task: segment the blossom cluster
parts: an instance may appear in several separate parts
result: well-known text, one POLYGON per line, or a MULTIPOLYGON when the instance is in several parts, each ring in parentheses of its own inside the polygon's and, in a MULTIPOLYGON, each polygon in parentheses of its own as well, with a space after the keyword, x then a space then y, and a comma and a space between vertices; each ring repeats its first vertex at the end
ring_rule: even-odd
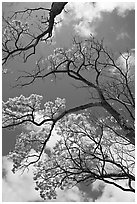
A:
POLYGON ((6 102, 3 102, 3 125, 5 126, 11 124, 13 124, 13 127, 16 122, 21 122, 23 120, 27 119, 31 119, 32 117, 32 112, 35 112, 39 110, 40 109, 41 99, 42 101, 42 96, 34 94, 33 94, 28 97, 21 95, 19 97, 9 98, 10 99, 6 102))
POLYGON ((132 159, 130 169, 133 170, 133 163, 132 155, 127 154, 127 148, 132 149, 126 142, 125 148, 120 149, 122 146, 118 137, 108 129, 104 127, 104 131, 103 128, 99 135, 98 127, 92 127, 93 125, 92 121, 87 120, 86 115, 80 114, 70 114, 63 119, 58 122, 58 132, 61 136, 61 138, 56 144, 51 154, 46 156, 46 158, 35 165, 34 179, 36 182, 36 187, 35 189, 40 191, 41 197, 45 199, 52 199, 56 198, 56 192, 57 188, 64 189, 71 187, 81 180, 93 182, 99 177, 103 176, 102 171, 106 174, 112 173, 117 174, 121 173, 123 168, 125 172, 129 170, 129 166, 126 163, 126 159, 132 159), (119 167, 123 164, 122 168, 119 167), (119 166, 116 165, 119 163, 119 166))
MULTIPOLYGON (((56 189, 58 188, 63 189, 71 187, 75 184, 78 180, 86 178, 90 173, 89 169, 95 167, 99 161, 93 158, 91 152, 93 148, 93 143, 90 139, 90 143, 85 131, 89 126, 84 127, 84 124, 86 124, 85 117, 80 114, 76 115, 77 114, 70 114, 67 119, 65 117, 66 123, 60 120, 60 129, 58 132, 62 138, 58 141, 53 149, 52 155, 48 156, 45 160, 41 161, 35 165, 36 169, 34 173, 34 179, 36 182, 36 190, 40 190, 40 194, 42 198, 47 199, 52 199, 56 198, 56 189), (79 121, 83 120, 83 124, 79 121)), ((93 170, 97 173, 97 169, 93 170)), ((90 179, 92 180, 92 175, 90 179)))
POLYGON ((24 34, 28 32, 29 30, 29 26, 28 22, 23 23, 19 20, 14 20, 11 22, 9 22, 4 30, 3 35, 3 41, 12 40, 13 40, 17 39, 20 34, 24 33, 24 34))
POLYGON ((61 110, 64 110, 66 106, 65 105, 66 102, 65 99, 62 99, 57 97, 55 100, 55 102, 49 101, 44 104, 43 115, 44 119, 45 118, 47 117, 52 118, 56 116, 61 112, 63 111, 61 110))
MULTIPOLYGON (((38 162, 34 164, 34 180, 36 183, 36 190, 40 191, 40 196, 44 199, 52 199, 56 198, 56 192, 57 188, 64 189, 71 187, 82 180, 86 182, 93 182, 98 178, 102 178, 102 176, 108 175, 111 173, 119 174, 123 171, 128 173, 134 171, 134 156, 132 153, 134 150, 132 146, 126 141, 116 134, 116 122, 113 117, 99 118, 95 121, 86 110, 85 112, 77 114, 73 113, 66 115, 57 122, 55 131, 60 137, 50 153, 44 149, 43 154, 46 155, 43 159, 39 158, 38 162)), ((13 172, 20 168, 27 166, 30 162, 30 158, 34 157, 38 158, 46 139, 49 135, 52 119, 56 119, 64 110, 65 106, 65 99, 58 98, 53 102, 49 101, 44 104, 42 111, 40 107, 41 103, 42 97, 33 93, 30 97, 26 98, 22 96, 14 98, 3 104, 3 110, 6 118, 5 122, 8 122, 8 117, 14 118, 18 119, 20 113, 22 116, 26 113, 35 111, 35 116, 42 118, 38 120, 45 120, 43 126, 38 131, 32 130, 27 133, 21 133, 17 138, 14 151, 13 151, 8 155, 14 161, 13 172), (29 154, 33 149, 36 154, 29 154), (51 119, 50 123, 46 122, 46 119, 51 119)))

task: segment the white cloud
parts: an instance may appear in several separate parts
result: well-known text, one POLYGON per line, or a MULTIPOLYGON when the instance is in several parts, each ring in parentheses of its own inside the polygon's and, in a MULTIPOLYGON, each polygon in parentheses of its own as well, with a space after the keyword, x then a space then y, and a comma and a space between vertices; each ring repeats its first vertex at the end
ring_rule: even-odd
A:
MULTIPOLYGON (((38 191, 35 191, 35 184, 33 180, 33 172, 31 167, 28 173, 26 170, 22 176, 20 171, 15 174, 11 173, 12 165, 13 165, 12 161, 7 160, 7 157, 3 157, 3 169, 5 170, 6 174, 2 181, 3 191, 3 201, 8 202, 6 201, 13 202, 23 202, 39 200, 40 201, 41 199, 38 191)), ((114 201, 117 202, 126 201, 130 201, 128 202, 134 201, 134 197, 133 193, 131 193, 125 192, 111 185, 105 184, 99 181, 96 181, 93 185, 92 190, 96 190, 101 191, 99 190, 103 189, 103 193, 101 197, 96 200, 96 202, 110 202, 114 201)), ((77 186, 73 188, 68 190, 63 191, 59 189, 57 191, 57 199, 51 201, 60 202, 79 202, 84 201, 85 194, 84 196, 77 186)), ((54 129, 52 136, 47 144, 47 147, 51 148, 51 150, 56 143, 59 138, 59 137, 54 129)), ((28 130, 30 130, 41 131, 44 126, 42 127, 37 127, 36 130, 34 124, 30 127, 29 125, 28 130)), ((37 122, 41 121, 41 115, 37 114, 37 122)), ((90 198, 89 202, 92 202, 92 198, 90 198)))
POLYGON ((101 188, 102 188, 106 185, 103 181, 97 180, 92 184, 92 190, 95 191, 93 190, 99 191, 100 189, 101 188))
MULTIPOLYGON (((28 173, 26 170, 22 175, 20 170, 14 174, 11 172, 12 166, 13 165, 12 161, 8 160, 7 157, 3 157, 3 166, 4 174, 2 182, 3 192, 2 190, 3 202, 19 202, 38 201, 42 201, 42 200, 39 195, 39 192, 34 189, 35 187, 35 183, 33 180, 33 171, 31 167, 30 167, 28 173)), ((130 202, 134 201, 134 193, 125 192, 112 185, 105 184, 105 183, 100 181, 96 181, 92 186, 92 191, 103 191, 103 193, 100 198, 97 199, 96 202, 130 202)), ((84 201, 86 194, 79 190, 80 189, 76 186, 71 189, 62 191, 63 190, 57 189, 57 199, 53 200, 50 201, 53 202, 80 202, 84 201)), ((89 202, 93 202, 92 198, 87 198, 89 202)))
POLYGON ((130 38, 127 32, 122 32, 118 34, 116 40, 118 40, 126 38, 130 38))
POLYGON ((127 10, 128 11, 135 9, 135 3, 133 2, 97 2, 97 5, 96 5, 98 12, 111 12, 115 10, 115 8, 118 14, 119 15, 123 17, 127 14, 127 10))
POLYGON ((3 202, 25 202, 30 201, 41 200, 41 199, 38 192, 33 188, 35 188, 35 184, 33 180, 33 173, 31 167, 28 172, 26 170, 22 175, 20 170, 15 174, 13 174, 11 170, 13 165, 12 161, 8 160, 7 157, 3 157, 3 168, 6 173, 2 181, 2 198, 3 202))
MULTIPOLYGON (((49 124, 44 124, 40 126, 37 126, 33 124, 29 124, 26 126, 25 127, 26 130, 31 131, 37 132, 39 134, 44 131, 45 131, 46 127, 49 128, 50 128, 50 124, 48 123, 49 124)), ((47 143, 46 147, 52 149, 60 138, 61 137, 57 134, 57 130, 55 130, 55 127, 52 131, 51 137, 50 138, 48 142, 47 143)), ((35 116, 35 121, 40 123, 43 119, 43 115, 39 113, 36 113, 35 116)))
MULTIPOLYGON (((135 3, 133 2, 100 2, 102 1, 94 3, 90 2, 72 2, 68 4, 65 8, 69 10, 70 11, 70 15, 68 15, 69 20, 68 21, 76 19, 75 20, 76 22, 76 20, 80 21, 75 25, 75 31, 81 35, 82 36, 87 37, 87 33, 93 34, 94 35, 96 34, 95 29, 97 28, 98 24, 98 22, 102 20, 102 13, 105 12, 114 12, 112 11, 116 10, 117 14, 123 17, 125 17, 128 11, 135 9, 135 3)), ((66 19, 63 20, 67 21, 67 15, 66 14, 66 19)))
POLYGON ((74 29, 77 34, 78 32, 78 34, 83 36, 84 35, 86 37, 90 37, 88 36, 92 33, 94 33, 94 36, 96 34, 95 29, 95 27, 94 26, 90 27, 89 22, 85 21, 80 21, 79 24, 75 25, 74 29))
MULTIPOLYGON (((130 53, 122 53, 122 55, 117 59, 117 63, 121 68, 122 70, 126 72, 128 71, 128 76, 133 76, 134 78, 135 72, 135 54, 134 50, 131 50, 130 53), (126 64, 126 60, 128 58, 127 62, 127 66, 126 64), (127 57, 129 56, 129 58, 127 57)), ((115 73, 115 70, 114 71, 115 73)))
MULTIPOLYGON (((121 69, 124 74, 127 74, 127 77, 131 78, 129 79, 133 81, 135 80, 135 49, 131 49, 131 50, 128 51, 130 52, 125 52, 120 54, 120 55, 116 60, 116 62, 115 62, 117 66, 121 69)), ((113 74, 121 77, 121 75, 117 68, 115 67, 110 67, 110 70, 109 68, 110 73, 114 73, 113 74)))
MULTIPOLYGON (((39 192, 34 189, 35 187, 35 183, 33 180, 33 172, 32 168, 29 168, 29 171, 25 171, 22 175, 21 172, 22 171, 19 171, 14 174, 13 174, 11 170, 13 165, 12 161, 8 160, 6 156, 4 156, 3 159, 3 169, 5 173, 4 174, 2 181, 2 201, 5 202, 17 202, 42 201, 44 200, 40 198, 39 192)), ((52 201, 59 202, 78 202, 83 201, 84 197, 84 195, 76 186, 71 189, 67 190, 63 190, 65 191, 58 189, 57 192, 57 199, 55 200, 48 200, 49 203, 49 201, 54 202, 52 201)))
POLYGON ((47 147, 51 149, 54 147, 57 142, 57 141, 62 137, 58 135, 55 129, 54 131, 53 129, 52 134, 48 142, 47 143, 47 147))
POLYGON ((62 201, 67 202, 80 202, 84 201, 84 194, 82 194, 82 193, 79 189, 78 187, 74 186, 73 188, 63 191, 59 189, 57 190, 57 194, 58 194, 56 202, 64 202, 62 201))
MULTIPOLYGON (((126 192, 121 190, 121 189, 118 188, 113 185, 105 184, 105 186, 103 190, 103 193, 100 198, 96 199, 95 203, 96 202, 135 202, 135 197, 134 193, 130 192, 126 192)), ((102 186, 102 182, 97 181, 99 182, 96 183, 95 181, 95 185, 92 186, 94 186, 94 190, 99 188, 100 186, 101 184, 102 186)), ((125 181, 120 182, 122 183, 125 181)))
POLYGON ((118 3, 116 9, 117 7, 117 11, 120 16, 125 17, 127 13, 127 11, 134 10, 135 8, 135 3, 133 2, 120 2, 122 3, 118 2, 116 3, 118 3))

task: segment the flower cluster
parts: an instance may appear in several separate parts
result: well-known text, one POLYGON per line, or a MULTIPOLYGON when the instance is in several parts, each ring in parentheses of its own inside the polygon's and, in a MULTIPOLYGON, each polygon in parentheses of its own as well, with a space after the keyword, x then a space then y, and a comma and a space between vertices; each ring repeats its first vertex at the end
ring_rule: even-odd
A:
POLYGON ((30 158, 36 157, 36 160, 42 148, 44 142, 47 135, 43 128, 41 131, 36 131, 38 132, 32 131, 27 133, 23 132, 19 135, 17 136, 16 141, 15 147, 13 151, 9 153, 9 158, 13 160, 14 165, 13 166, 13 172, 14 172, 20 168, 24 168, 26 164, 26 167, 30 162, 30 158), (35 153, 35 154, 30 152, 33 150, 35 153))
POLYGON ((41 101, 43 97, 39 95, 33 94, 32 94, 28 97, 26 97, 22 95, 18 96, 20 97, 8 98, 10 99, 6 102, 2 104, 4 105, 3 107, 4 109, 9 108, 7 109, 12 109, 12 111, 20 112, 24 113, 22 112, 26 112, 33 108, 36 110, 40 108, 40 101, 41 101))
MULTIPOLYGON (((56 189, 58 188, 62 189, 62 190, 66 188, 71 187, 75 184, 80 180, 85 178, 85 181, 90 172, 88 169, 95 167, 98 163, 97 159, 94 159, 91 153, 93 146, 93 142, 86 137, 86 133, 84 132, 84 124, 86 124, 85 117, 80 114, 76 115, 77 114, 73 114, 68 117, 68 121, 66 118, 66 123, 61 121, 60 128, 58 132, 62 137, 56 144, 51 155, 44 160, 36 164, 36 169, 34 173, 34 179, 36 182, 36 190, 40 190, 40 194, 42 198, 47 199, 52 199, 56 198, 56 189), (83 119, 83 124, 79 122, 83 119)), ((86 126, 85 130, 90 127, 86 126)), ((93 170, 96 172, 97 174, 97 170, 93 170)), ((92 175, 90 179, 92 181, 92 175)))
POLYGON ((43 115, 44 118, 48 118, 46 117, 52 118, 56 116, 65 109, 65 103, 66 103, 65 99, 58 98, 54 100, 56 101, 55 102, 49 101, 44 104, 43 115))
POLYGON ((21 122, 22 120, 31 119, 32 117, 32 112, 35 112, 39 110, 40 109, 41 99, 42 101, 42 96, 34 94, 33 94, 26 98, 26 97, 22 95, 18 97, 12 98, 8 98, 10 99, 6 102, 3 102, 3 125, 6 126, 10 124, 14 124, 13 125, 17 122, 21 122))
POLYGON ((58 98, 53 102, 50 101, 45 103, 42 111, 40 108, 42 97, 33 93, 30 97, 26 98, 22 96, 14 98, 3 104, 3 109, 6 119, 4 117, 5 123, 9 123, 8 117, 13 120, 21 118, 26 114, 36 112, 33 116, 37 117, 37 120, 45 120, 40 129, 29 129, 29 133, 21 133, 17 138, 14 151, 9 154, 9 157, 14 161, 13 172, 20 168, 28 166, 30 162, 30 158, 36 157, 34 168, 34 179, 36 183, 36 187, 35 189, 40 191, 40 196, 44 199, 52 199, 56 198, 56 191, 58 188, 63 189, 69 188, 82 181, 87 182, 94 182, 96 179, 105 178, 110 174, 117 175, 124 172, 132 174, 134 170, 134 148, 125 140, 115 133, 118 129, 114 118, 110 116, 103 118, 99 118, 95 120, 91 117, 90 113, 86 111, 85 112, 76 114, 72 113, 61 118, 57 123, 55 129, 54 129, 59 136, 60 140, 58 140, 50 153, 45 148, 42 154, 43 158, 39 157, 44 143, 50 132, 52 120, 58 118, 65 108, 65 99, 58 98), (31 153, 32 149, 34 153, 31 153))
POLYGON ((92 121, 87 120, 86 115, 80 114, 71 114, 63 118, 58 124, 58 134, 60 134, 61 138, 56 144, 51 154, 41 161, 35 165, 36 168, 34 172, 34 179, 36 182, 36 187, 35 189, 40 191, 41 197, 45 199, 52 199, 56 198, 56 192, 57 188, 64 189, 71 187, 81 180, 86 182, 90 181, 90 183, 95 181, 97 177, 98 178, 102 178, 103 174, 102 171, 105 175, 112 173, 117 174, 121 173, 123 169, 128 172, 129 171, 128 164, 126 164, 126 159, 131 160, 130 165, 130 169, 133 170, 134 166, 133 162, 132 155, 127 154, 127 148, 132 149, 125 141, 126 146, 121 149, 122 146, 120 142, 120 138, 115 135, 112 131, 105 127, 99 135, 98 127, 93 126, 92 121), (122 168, 120 166, 123 165, 122 168))
POLYGON ((28 32, 29 30, 29 26, 28 22, 23 23, 19 20, 13 20, 13 21, 8 23, 4 31, 3 36, 3 41, 12 40, 13 40, 17 39, 20 34, 24 33, 24 34, 28 32))

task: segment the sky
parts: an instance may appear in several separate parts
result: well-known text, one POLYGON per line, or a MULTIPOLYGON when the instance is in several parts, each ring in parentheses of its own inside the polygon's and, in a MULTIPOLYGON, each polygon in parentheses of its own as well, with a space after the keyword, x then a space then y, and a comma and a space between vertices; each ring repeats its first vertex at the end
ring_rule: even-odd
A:
MULTIPOLYGON (((88 37, 90 33, 99 39, 104 38, 104 42, 110 49, 118 54, 120 52, 125 54, 127 49, 132 50, 133 55, 132 59, 134 62, 135 36, 135 6, 134 2, 116 2, 106 1, 108 2, 99 1, 95 4, 88 3, 83 1, 83 3, 69 2, 64 9, 68 12, 63 12, 59 15, 57 20, 63 19, 54 31, 53 45, 51 46, 40 43, 38 47, 36 55, 32 57, 24 64, 16 60, 13 60, 5 66, 8 70, 7 74, 3 75, 2 82, 2 98, 5 102, 10 98, 22 95, 29 96, 30 94, 35 93, 43 96, 43 101, 53 100, 57 97, 66 98, 67 108, 71 107, 79 104, 79 100, 82 103, 87 102, 89 98, 88 94, 85 90, 77 89, 73 86, 73 80, 69 80, 65 77, 55 82, 51 80, 51 78, 45 81, 37 81, 32 85, 21 89, 17 88, 12 88, 12 86, 22 70, 32 70, 39 56, 47 57, 57 47, 71 47, 73 36, 80 35, 83 39, 88 37)), ((38 192, 34 190, 32 170, 20 176, 20 172, 14 175, 11 173, 12 161, 8 161, 6 156, 14 147, 16 135, 20 133, 21 129, 17 128, 16 131, 3 130, 2 147, 3 159, 2 157, 3 177, 2 183, 3 191, 3 201, 16 202, 14 201, 26 202, 41 201, 38 192)), ((96 182, 95 185, 89 188, 84 192, 82 187, 80 188, 76 187, 66 192, 58 191, 58 196, 56 201, 72 201, 79 202, 84 201, 85 195, 88 196, 88 201, 103 202, 109 202, 134 201, 134 196, 129 193, 125 193, 112 186, 108 185, 103 186, 103 183, 96 182)), ((26 2, 24 3, 20 2, 8 2, 3 3, 3 11, 5 15, 9 15, 9 12, 22 9, 25 7, 36 6, 45 6, 46 8, 50 8, 50 2, 32 2, 30 3, 26 2)), ((53 141, 52 140, 51 145, 52 147, 53 141)))

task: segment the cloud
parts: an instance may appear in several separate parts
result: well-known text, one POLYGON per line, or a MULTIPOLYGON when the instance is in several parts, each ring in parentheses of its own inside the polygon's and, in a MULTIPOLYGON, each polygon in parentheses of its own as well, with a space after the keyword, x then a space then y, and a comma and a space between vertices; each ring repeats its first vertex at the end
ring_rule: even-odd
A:
POLYGON ((125 39, 126 38, 130 38, 127 32, 122 32, 118 34, 116 40, 125 39))
POLYGON ((76 33, 80 34, 81 35, 82 33, 82 37, 84 35, 86 37, 90 37, 88 36, 92 33, 94 33, 94 36, 96 34, 95 30, 95 26, 90 27, 89 22, 87 21, 80 21, 79 24, 75 25, 74 29, 76 33))
POLYGON ((75 20, 76 24, 75 22, 74 28, 75 32, 82 36, 87 37, 87 35, 91 34, 96 35, 95 29, 98 27, 98 23, 103 20, 103 15, 101 15, 105 12, 109 12, 110 13, 114 11, 115 10, 119 16, 124 17, 127 15, 128 11, 135 9, 135 3, 133 2, 109 2, 105 3, 100 1, 101 2, 92 3, 94 2, 86 2, 82 3, 74 2, 69 3, 65 8, 69 10, 71 15, 66 15, 64 20, 67 21, 67 16, 68 16, 69 20, 68 21, 76 19, 75 20))
MULTIPOLYGON (((40 196, 38 191, 35 190, 35 183, 33 180, 33 172, 32 168, 29 168, 29 171, 25 171, 22 175, 21 172, 22 171, 19 171, 14 174, 11 171, 13 163, 10 159, 9 161, 5 155, 3 158, 3 170, 2 189, 2 201, 5 202, 26 202, 35 201, 39 202, 43 201, 40 196)), ((64 191, 59 189, 57 191, 57 199, 53 200, 48 200, 49 203, 49 201, 51 202, 55 201, 56 202, 79 202, 84 200, 84 194, 80 191, 78 187, 77 188, 76 186, 71 189, 65 190, 64 191)))
POLYGON ((134 78, 135 72, 135 52, 132 48, 129 53, 126 52, 121 54, 117 60, 117 64, 121 67, 122 70, 126 72, 128 71, 128 76, 133 76, 134 78), (129 59, 127 60, 128 66, 126 64, 126 59, 129 59))
POLYGON ((33 180, 33 172, 31 168, 30 168, 28 172, 26 170, 22 175, 20 170, 15 174, 13 174, 11 170, 13 165, 12 161, 8 160, 6 156, 4 156, 3 159, 3 166, 2 166, 5 173, 4 174, 2 181, 2 198, 3 202, 25 202, 30 201, 41 200, 39 193, 33 188, 35 188, 35 184, 33 180))
MULTIPOLYGON (((19 170, 15 175, 11 171, 13 163, 5 157, 3 157, 3 178, 2 182, 3 190, 3 202, 17 202, 38 201, 44 201, 39 197, 39 192, 34 189, 35 187, 35 183, 33 180, 33 171, 31 167, 28 172, 26 170, 23 175, 19 170)), ((88 201, 91 202, 93 201, 92 194, 93 196, 93 191, 103 192, 101 196, 102 197, 97 198, 95 202, 114 202, 112 201, 118 202, 127 201, 131 202, 134 201, 134 197, 133 193, 131 193, 125 192, 111 185, 105 184, 103 182, 97 181, 92 185, 91 194, 91 198, 87 197, 88 201)), ((84 193, 76 186, 71 189, 62 191, 63 190, 57 189, 57 199, 53 200, 50 201, 52 202, 80 202, 85 201, 86 195, 86 193, 84 193)), ((56 143, 59 138, 56 131, 54 130, 52 135, 48 143, 47 142, 47 147, 51 149, 51 151, 53 147, 56 143)), ((28 131, 32 130, 32 129, 36 131, 41 131, 44 126, 42 127, 37 127, 33 125, 32 126, 28 126, 28 131)), ((36 118, 38 122, 42 119, 40 114, 37 114, 36 118)), ((132 50, 133 55, 134 54, 134 50, 132 50)))
MULTIPOLYGON (((3 158, 3 177, 2 184, 3 190, 2 192, 3 202, 18 202, 43 201, 40 197, 39 192, 34 189, 35 187, 35 183, 33 180, 33 170, 30 166, 29 171, 25 171, 22 175, 21 173, 23 172, 19 171, 14 174, 11 171, 13 163, 10 159, 9 161, 5 155, 3 158)), ((86 190, 84 192, 81 190, 76 186, 70 189, 62 191, 63 190, 57 189, 57 199, 53 200, 49 200, 46 202, 82 202, 84 201, 93 202, 93 200, 92 196, 94 192, 98 192, 98 194, 96 195, 102 195, 95 200, 97 202, 123 202, 125 201, 130 202, 134 202, 134 195, 133 193, 125 192, 112 185, 105 184, 105 183, 100 181, 96 181, 96 182, 92 184, 91 195, 90 197, 90 190, 88 189, 89 192, 87 197, 86 190), (100 193, 99 192, 102 192, 102 194, 100 193)))
MULTIPOLYGON (((40 126, 37 126, 31 123, 32 124, 28 124, 24 127, 28 132, 33 131, 38 133, 39 134, 44 133, 42 132, 46 130, 45 129, 50 127, 50 126, 49 122, 48 124, 44 124, 40 126)), ((58 140, 60 140, 61 137, 58 133, 57 135, 57 130, 55 130, 55 127, 52 131, 51 137, 50 138, 46 145, 46 147, 51 149, 52 150, 55 145, 56 144, 58 140)), ((43 119, 43 115, 39 113, 36 113, 35 116, 35 121, 40 123, 43 119)))
MULTIPOLYGON (((105 188, 104 186, 103 191, 102 196, 95 200, 97 201, 94 202, 135 202, 135 197, 134 193, 130 192, 126 192, 121 190, 121 189, 118 188, 113 185, 105 184, 105 188)), ((96 182, 98 183, 94 182, 96 183, 92 186, 94 186, 94 190, 97 190, 101 187, 99 186, 104 184, 103 183, 99 181, 96 182)), ((122 183, 125 181, 120 182, 122 183)))
MULTIPOLYGON (((121 53, 119 57, 116 60, 116 65, 121 69, 123 73, 127 75, 128 79, 129 79, 133 81, 135 80, 135 49, 131 49, 127 52, 121 53)), ((121 77, 121 75, 117 68, 115 67, 110 67, 110 73, 114 73, 113 74, 121 77)))
POLYGON ((78 187, 74 186, 73 188, 63 191, 59 189, 57 191, 57 196, 58 194, 56 201, 57 202, 80 202, 84 201, 84 193, 81 192, 78 187))
POLYGON ((118 5, 116 7, 118 14, 119 15, 123 17, 125 17, 129 10, 130 11, 135 9, 135 3, 133 2, 120 2, 122 3, 118 2, 114 2, 118 5))
POLYGON ((133 2, 108 2, 106 3, 102 2, 97 2, 96 7, 96 8, 99 13, 104 12, 113 12, 115 9, 117 13, 119 16, 125 17, 126 16, 128 11, 135 9, 135 3, 133 2))

